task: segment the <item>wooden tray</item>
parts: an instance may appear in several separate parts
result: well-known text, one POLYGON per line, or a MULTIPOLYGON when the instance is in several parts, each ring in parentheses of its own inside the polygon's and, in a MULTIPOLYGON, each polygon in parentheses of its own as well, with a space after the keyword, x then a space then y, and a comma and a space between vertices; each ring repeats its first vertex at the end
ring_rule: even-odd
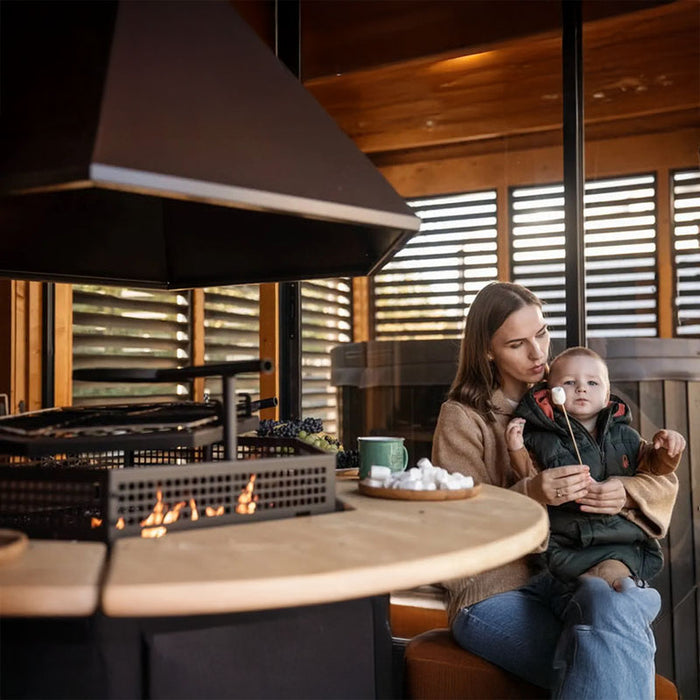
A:
POLYGON ((452 490, 418 491, 399 489, 368 486, 359 481, 358 487, 361 494, 373 497, 400 500, 433 501, 466 499, 474 497, 478 495, 481 489, 481 484, 477 483, 473 487, 464 489, 452 490))
POLYGON ((28 542, 28 538, 26 534, 19 531, 4 529, 0 529, 0 564, 10 561, 17 557, 26 549, 28 542))

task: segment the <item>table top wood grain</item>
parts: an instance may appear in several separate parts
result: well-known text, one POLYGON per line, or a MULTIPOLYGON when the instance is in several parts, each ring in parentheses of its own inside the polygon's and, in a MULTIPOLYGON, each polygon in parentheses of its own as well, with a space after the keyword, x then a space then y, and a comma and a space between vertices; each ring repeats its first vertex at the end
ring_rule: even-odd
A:
POLYGON ((347 509, 341 512, 172 533, 159 540, 125 538, 115 543, 102 595, 102 608, 108 616, 142 616, 221 613, 317 604, 379 594, 459 576, 472 575, 516 559, 536 548, 547 535, 548 521, 544 508, 525 496, 500 488, 485 485, 479 495, 471 499, 433 502, 384 500, 360 495, 356 481, 338 481, 337 494, 347 509))

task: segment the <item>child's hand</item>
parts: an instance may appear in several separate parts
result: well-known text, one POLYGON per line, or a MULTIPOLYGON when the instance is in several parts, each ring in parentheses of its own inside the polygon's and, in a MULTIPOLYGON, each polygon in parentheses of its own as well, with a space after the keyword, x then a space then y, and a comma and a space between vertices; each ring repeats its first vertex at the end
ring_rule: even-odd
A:
POLYGON ((653 441, 654 448, 658 450, 659 448, 664 447, 671 458, 675 457, 682 453, 686 446, 686 440, 681 434, 675 431, 663 429, 654 434, 653 441))
POLYGON ((524 446, 523 435, 523 430, 525 423, 525 418, 516 417, 511 420, 506 428, 505 435, 507 446, 509 451, 515 451, 519 450, 524 446))

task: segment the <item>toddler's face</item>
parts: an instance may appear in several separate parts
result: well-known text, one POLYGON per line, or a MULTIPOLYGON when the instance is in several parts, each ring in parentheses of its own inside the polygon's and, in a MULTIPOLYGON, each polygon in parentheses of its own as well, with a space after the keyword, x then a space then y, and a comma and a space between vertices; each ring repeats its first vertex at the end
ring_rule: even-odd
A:
POLYGON ((604 363, 592 357, 584 356, 564 357, 554 363, 549 376, 548 381, 549 387, 562 386, 566 394, 565 407, 568 413, 583 422, 589 420, 598 414, 607 404, 609 400, 609 382, 607 369, 604 363))

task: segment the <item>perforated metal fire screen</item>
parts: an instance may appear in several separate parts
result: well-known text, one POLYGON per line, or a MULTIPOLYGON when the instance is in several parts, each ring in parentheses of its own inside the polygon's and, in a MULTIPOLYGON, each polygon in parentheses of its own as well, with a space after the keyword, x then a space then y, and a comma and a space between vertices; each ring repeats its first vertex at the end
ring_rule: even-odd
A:
POLYGON ((33 537, 111 541, 124 535, 159 536, 166 532, 192 528, 329 512, 335 510, 335 455, 310 455, 182 464, 163 466, 108 468, 99 465, 62 468, 54 466, 22 465, 0 467, 0 524, 21 529, 33 537))

